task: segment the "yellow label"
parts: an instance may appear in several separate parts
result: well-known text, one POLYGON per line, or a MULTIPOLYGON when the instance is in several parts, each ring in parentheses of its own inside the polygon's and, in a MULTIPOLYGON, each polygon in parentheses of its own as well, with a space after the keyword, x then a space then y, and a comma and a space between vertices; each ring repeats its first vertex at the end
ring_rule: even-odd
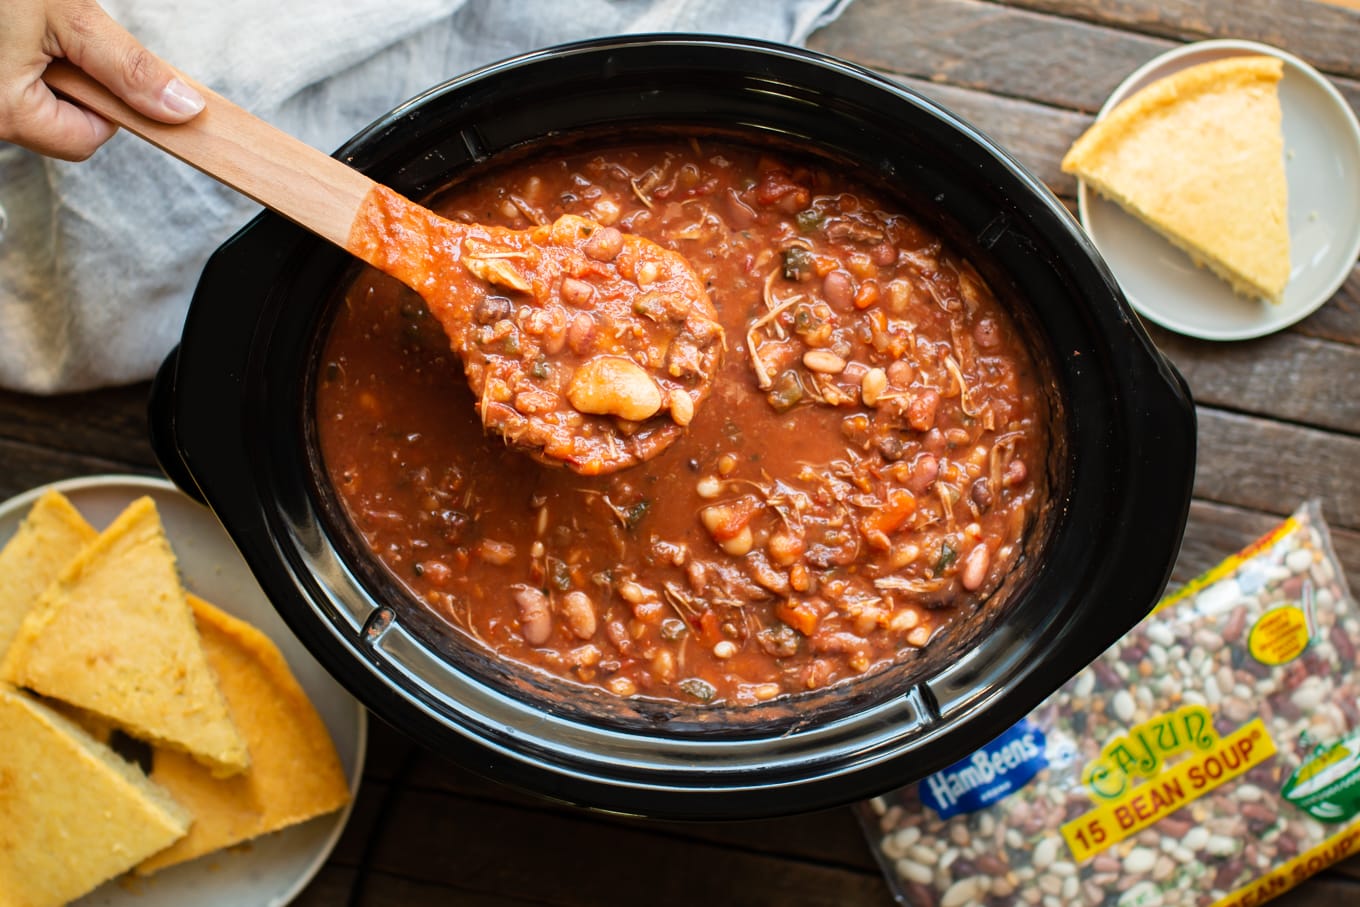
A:
POLYGON ((1225 576, 1237 570, 1242 564, 1273 544, 1299 528, 1299 522, 1294 516, 1290 516, 1275 528, 1240 551, 1229 557, 1173 592, 1163 597, 1152 611, 1154 613, 1171 606, 1191 596, 1225 576))
POLYGON ((1150 778, 1161 772, 1166 759, 1189 750, 1208 751, 1217 741, 1210 712, 1203 706, 1187 705, 1165 714, 1158 715, 1129 729, 1127 733, 1113 738, 1102 749, 1101 756, 1088 763, 1083 772, 1083 782, 1095 798, 1108 800, 1121 797, 1137 778, 1150 778))
POLYGON ((1265 665, 1280 665, 1288 662, 1299 656, 1307 648, 1309 641, 1309 631, 1307 618, 1303 610, 1295 605, 1285 605, 1269 611, 1260 617, 1251 629, 1248 640, 1248 648, 1251 655, 1265 665))
POLYGON ((1338 833, 1256 880, 1215 902, 1211 907, 1255 907, 1286 892, 1327 867, 1360 851, 1360 822, 1338 833))
POLYGON ((1082 862, 1153 824, 1273 756, 1276 749, 1262 721, 1256 718, 1220 740, 1208 750, 1194 754, 1120 796, 1063 825, 1061 831, 1076 861, 1082 862))

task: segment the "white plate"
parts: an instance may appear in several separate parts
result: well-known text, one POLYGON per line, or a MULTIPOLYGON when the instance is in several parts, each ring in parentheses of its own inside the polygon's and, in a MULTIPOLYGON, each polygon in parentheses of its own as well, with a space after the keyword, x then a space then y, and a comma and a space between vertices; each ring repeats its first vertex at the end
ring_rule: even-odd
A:
POLYGON ((1118 207, 1078 182, 1078 201, 1081 221, 1115 274, 1134 309, 1147 318, 1179 333, 1211 340, 1237 340, 1266 335, 1301 320, 1326 302, 1348 277, 1360 252, 1360 126, 1349 106, 1333 86, 1307 63, 1274 47, 1240 40, 1215 40, 1188 44, 1159 56, 1135 71, 1114 91, 1098 115, 1100 119, 1127 96, 1154 81, 1192 65, 1243 54, 1264 54, 1281 58, 1285 64, 1280 90, 1286 163, 1292 272, 1281 304, 1242 298, 1207 270, 1195 267, 1188 256, 1118 207))
MULTIPOLYGON (((313 659, 276 613, 222 527, 210 512, 165 481, 133 476, 105 475, 63 481, 25 493, 0 504, 0 546, 10 538, 34 502, 48 487, 61 491, 97 530, 106 527, 129 502, 145 494, 155 499, 187 587, 229 613, 256 626, 277 645, 331 733, 350 784, 352 805, 362 775, 367 735, 367 712, 313 659)), ((212 854, 142 879, 113 880, 75 903, 83 907, 281 907, 299 894, 322 866, 339 837, 351 810, 347 808, 257 839, 247 845, 212 854)))

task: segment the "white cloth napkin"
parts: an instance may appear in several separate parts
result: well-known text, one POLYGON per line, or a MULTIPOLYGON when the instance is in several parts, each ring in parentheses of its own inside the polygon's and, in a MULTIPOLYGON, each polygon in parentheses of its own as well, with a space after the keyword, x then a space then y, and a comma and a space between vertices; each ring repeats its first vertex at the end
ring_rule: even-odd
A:
MULTIPOLYGON (((104 7, 155 52, 220 93, 315 147, 330 150, 401 101, 449 78, 508 56, 572 40, 613 34, 676 31, 719 33, 798 43, 842 12, 847 0, 346 0, 104 0, 104 7)), ((119 134, 86 163, 72 164, 45 159, 0 142, 0 387, 43 393, 80 390, 148 378, 177 341, 198 274, 211 251, 259 210, 253 203, 127 134, 119 134)))

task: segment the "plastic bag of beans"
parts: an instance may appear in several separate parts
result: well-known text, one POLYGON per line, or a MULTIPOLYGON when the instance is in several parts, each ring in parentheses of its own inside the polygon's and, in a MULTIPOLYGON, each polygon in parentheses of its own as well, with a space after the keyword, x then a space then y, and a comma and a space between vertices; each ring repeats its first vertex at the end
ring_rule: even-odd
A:
POLYGON ((1106 907, 1246 907, 1262 903, 1360 848, 1360 613, 1346 586, 1317 503, 1306 505, 1269 534, 1162 601, 1152 615, 1020 723, 972 756, 919 783, 861 805, 861 819, 897 897, 913 907, 1028 904, 1049 907, 1084 904, 1106 907))

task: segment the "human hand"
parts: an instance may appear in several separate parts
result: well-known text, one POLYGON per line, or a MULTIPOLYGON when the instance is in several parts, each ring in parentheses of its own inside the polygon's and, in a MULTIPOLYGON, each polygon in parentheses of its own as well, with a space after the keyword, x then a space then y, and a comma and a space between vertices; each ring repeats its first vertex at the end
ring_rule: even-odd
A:
POLYGON ((0 17, 0 138, 48 156, 73 161, 85 160, 118 128, 95 113, 54 95, 41 78, 49 62, 63 57, 99 81, 142 114, 165 123, 178 123, 193 118, 205 104, 200 94, 178 77, 170 66, 147 50, 93 0, 5 0, 5 11, 0 17))

